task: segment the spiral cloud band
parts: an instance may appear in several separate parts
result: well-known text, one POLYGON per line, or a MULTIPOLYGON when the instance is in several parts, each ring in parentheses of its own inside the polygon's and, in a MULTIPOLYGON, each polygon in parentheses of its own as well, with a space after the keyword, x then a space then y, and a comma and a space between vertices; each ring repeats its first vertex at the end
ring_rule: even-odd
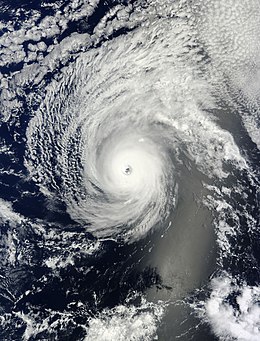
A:
POLYGON ((99 237, 113 237, 120 236, 128 240, 136 240, 143 236, 159 222, 165 222, 177 200, 178 178, 185 162, 194 162, 209 178, 213 175, 226 176, 221 166, 224 161, 229 160, 243 166, 243 162, 231 135, 217 127, 204 111, 212 107, 213 103, 204 74, 198 67, 201 63, 201 57, 195 49, 189 51, 188 46, 195 44, 186 27, 182 21, 177 22, 167 21, 151 31, 141 27, 133 36, 118 38, 117 44, 106 44, 98 51, 92 50, 77 59, 76 64, 65 68, 58 88, 55 80, 49 85, 47 96, 38 113, 31 121, 27 136, 29 141, 28 158, 28 166, 36 178, 45 178, 41 183, 51 192, 58 193, 66 203, 68 212, 74 220, 86 224, 88 231, 99 237), (160 42, 160 36, 164 38, 164 46, 160 42), (179 155, 180 147, 183 155, 179 155))

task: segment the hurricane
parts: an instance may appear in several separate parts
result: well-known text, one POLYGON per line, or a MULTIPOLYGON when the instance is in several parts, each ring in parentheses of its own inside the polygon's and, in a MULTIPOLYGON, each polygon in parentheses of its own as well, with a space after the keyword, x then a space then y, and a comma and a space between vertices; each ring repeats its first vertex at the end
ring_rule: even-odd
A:
POLYGON ((260 339, 259 278, 259 174, 260 6, 257 0, 234 1, 168 0, 122 1, 70 0, 64 1, 42 1, 37 5, 25 0, 16 4, 6 1, 0 4, 1 81, 1 136, 0 199, 1 243, 0 262, 2 283, 0 287, 0 340, 128 340, 256 340, 260 339))

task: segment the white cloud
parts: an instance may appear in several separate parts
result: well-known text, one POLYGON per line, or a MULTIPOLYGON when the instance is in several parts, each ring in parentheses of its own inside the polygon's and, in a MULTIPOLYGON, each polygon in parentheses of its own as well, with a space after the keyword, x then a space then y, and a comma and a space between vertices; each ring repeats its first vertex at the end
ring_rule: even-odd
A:
POLYGON ((209 299, 205 305, 207 319, 209 320, 215 334, 222 340, 256 341, 260 341, 260 308, 259 304, 260 294, 260 287, 254 287, 246 286, 239 287, 232 285, 231 280, 227 277, 222 278, 217 278, 212 280, 212 288, 213 290, 209 299), (228 296, 232 294, 236 294, 238 291, 238 295, 235 300, 237 306, 232 305, 232 303, 227 300, 228 296))
POLYGON ((93 341, 91 340, 108 341, 114 340, 121 341, 136 341, 140 340, 147 341, 157 340, 156 333, 157 325, 163 315, 164 309, 162 305, 149 303, 143 300, 140 307, 120 305, 110 310, 105 310, 97 317, 89 319, 89 327, 87 330, 87 335, 84 341, 93 341))

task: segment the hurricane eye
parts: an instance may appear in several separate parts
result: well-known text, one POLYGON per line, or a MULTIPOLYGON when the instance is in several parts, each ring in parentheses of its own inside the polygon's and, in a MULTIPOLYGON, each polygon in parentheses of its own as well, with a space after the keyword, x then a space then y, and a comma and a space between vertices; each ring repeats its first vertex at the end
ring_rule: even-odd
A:
POLYGON ((129 165, 125 166, 123 169, 123 173, 126 175, 131 175, 132 173, 132 167, 129 165))

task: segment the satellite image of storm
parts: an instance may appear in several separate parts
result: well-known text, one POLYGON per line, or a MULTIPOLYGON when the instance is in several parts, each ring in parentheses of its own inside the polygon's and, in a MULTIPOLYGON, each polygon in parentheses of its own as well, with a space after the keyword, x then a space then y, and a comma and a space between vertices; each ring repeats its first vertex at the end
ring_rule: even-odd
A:
POLYGON ((0 0, 0 341, 260 341, 260 213, 260 0, 0 0))

